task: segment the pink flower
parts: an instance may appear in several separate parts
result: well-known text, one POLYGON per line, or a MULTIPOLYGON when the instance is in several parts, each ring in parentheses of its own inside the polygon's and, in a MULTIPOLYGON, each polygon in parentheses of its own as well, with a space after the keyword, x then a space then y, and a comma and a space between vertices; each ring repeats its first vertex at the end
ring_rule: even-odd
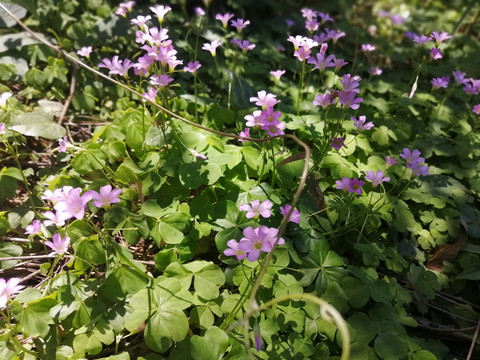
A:
POLYGON ((467 83, 467 80, 465 79, 466 73, 465 73, 461 71, 453 71, 452 74, 453 75, 455 79, 455 83, 458 85, 467 83))
POLYGON ((310 58, 311 50, 310 48, 303 46, 301 46, 294 52, 294 56, 300 61, 304 61, 310 58))
POLYGON ((472 110, 475 114, 480 115, 480 104, 475 105, 473 106, 473 110, 472 110))
POLYGON ((277 80, 275 81, 279 81, 282 75, 285 74, 286 71, 284 70, 276 70, 274 71, 270 71, 270 75, 271 75, 277 80))
POLYGON ((157 90, 153 88, 149 88, 147 92, 145 92, 142 94, 144 98, 142 98, 142 101, 145 102, 149 101, 154 102, 156 101, 156 96, 158 91, 157 90))
POLYGON ((358 75, 352 76, 350 74, 346 74, 340 79, 340 83, 342 84, 342 89, 344 92, 347 91, 351 91, 357 93, 361 92, 359 88, 358 90, 359 84, 359 82, 361 79, 358 75))
POLYGON ((208 157, 204 155, 197 152, 196 150, 192 149, 188 149, 189 151, 194 157, 204 160, 208 159, 208 157))
POLYGON ((0 135, 3 134, 5 134, 6 130, 5 129, 5 123, 0 123, 0 135))
POLYGON ((377 67, 372 67, 369 69, 369 73, 372 75, 376 76, 381 75, 383 71, 382 70, 381 68, 377 67))
MULTIPOLYGON (((243 138, 248 138, 252 137, 250 135, 250 128, 245 128, 243 132, 242 130, 239 134, 240 137, 243 138)), ((248 140, 242 139, 240 139, 237 141, 242 142, 246 141, 248 140)))
POLYGON ((350 185, 350 179, 346 177, 345 177, 341 180, 337 180, 336 183, 336 189, 344 190, 345 191, 349 191, 350 185))
POLYGON ((430 53, 431 57, 435 60, 442 59, 443 57, 442 51, 438 48, 432 48, 430 51, 430 53))
POLYGON ((87 204, 91 199, 91 195, 87 193, 80 195, 82 189, 78 188, 74 188, 69 190, 65 197, 58 201, 54 206, 56 211, 62 213, 62 218, 69 219, 74 217, 79 220, 83 219, 85 210, 87 204))
POLYGON ((268 253, 272 250, 275 244, 279 245, 284 244, 284 239, 280 238, 277 239, 278 229, 274 228, 269 228, 263 225, 255 229, 251 227, 247 227, 243 232, 244 236, 240 241, 238 248, 242 250, 248 254, 247 256, 248 260, 252 262, 257 260, 260 256, 260 252, 264 252, 268 253))
POLYGON ((251 102, 255 102, 255 105, 260 106, 261 106, 264 111, 267 107, 272 107, 277 104, 281 102, 281 101, 276 99, 276 95, 269 93, 268 93, 264 90, 257 92, 257 97, 252 97, 248 100, 251 102))
POLYGON ((89 58, 89 57, 93 50, 91 46, 85 46, 87 47, 83 47, 79 50, 77 52, 78 55, 84 57, 89 58))
POLYGON ((335 60, 336 59, 334 55, 330 55, 326 57, 325 56, 328 45, 326 44, 322 44, 321 48, 319 53, 317 53, 316 58, 310 57, 307 62, 314 65, 316 69, 323 70, 329 67, 336 67, 335 60))
POLYGON ((214 58, 216 55, 216 48, 222 44, 221 42, 217 40, 214 40, 210 43, 204 43, 202 49, 208 51, 210 51, 211 54, 214 58))
POLYGON ((236 28, 238 33, 240 33, 244 28, 250 24, 250 21, 248 20, 245 21, 244 19, 238 18, 240 19, 232 20, 230 25, 236 28))
POLYGON ((249 218, 257 218, 260 216, 267 218, 271 216, 271 212, 270 209, 272 208, 273 204, 270 200, 266 200, 260 203, 260 201, 258 200, 253 200, 248 204, 243 204, 239 206, 239 210, 241 211, 245 211, 247 212, 246 217, 249 218))
POLYGON ((223 14, 217 13, 215 19, 216 19, 222 22, 223 27, 226 28, 227 28, 229 20, 234 17, 234 14, 228 13, 223 14))
POLYGON ((301 8, 302 17, 303 17, 307 20, 311 20, 316 18, 317 16, 317 12, 318 11, 307 8, 303 8, 302 10, 301 8))
POLYGON ((425 159, 421 157, 420 158, 421 153, 419 150, 415 149, 413 151, 407 148, 403 148, 403 152, 400 155, 400 157, 404 158, 406 162, 406 166, 411 168, 414 163, 420 163, 425 161, 425 159))
POLYGON ((232 239, 227 242, 228 248, 224 250, 224 254, 227 256, 236 256, 237 260, 241 260, 247 257, 247 252, 239 248, 239 242, 233 239, 232 239))
POLYGON ((50 254, 53 254, 62 255, 68 251, 68 249, 70 242, 70 237, 66 236, 63 239, 59 233, 55 233, 57 234, 54 234, 52 240, 54 241, 47 241, 46 240, 45 245, 49 247, 54 251, 50 254))
POLYGON ((163 23, 165 14, 169 12, 171 9, 171 7, 169 6, 157 5, 159 6, 151 7, 150 8, 150 9, 157 17, 160 24, 162 24, 163 23))
POLYGON ((145 30, 145 26, 147 21, 151 20, 151 15, 143 16, 139 15, 141 16, 137 16, 137 18, 130 20, 130 23, 134 25, 136 25, 140 27, 140 29, 145 30))
POLYGON ((365 179, 370 181, 373 184, 371 185, 377 186, 384 182, 389 181, 390 179, 390 177, 385 177, 385 175, 382 171, 378 171, 375 173, 372 171, 366 171, 366 174, 365 179))
POLYGON ((160 77, 156 75, 152 75, 150 78, 150 83, 153 85, 157 85, 161 87, 164 87, 174 80, 174 79, 169 76, 170 75, 163 74, 165 75, 161 75, 160 77))
POLYGON ((236 38, 235 38, 231 40, 232 43, 237 46, 245 53, 248 51, 252 50, 254 49, 256 45, 247 40, 240 40, 236 38))
POLYGON ((357 178, 350 179, 350 178, 345 177, 341 180, 337 180, 336 183, 336 189, 340 189, 349 192, 354 192, 359 194, 363 193, 361 188, 364 184, 365 183, 357 178))
POLYGON ((33 220, 33 222, 25 228, 25 234, 31 235, 35 234, 39 234, 41 230, 41 222, 38 220, 33 220))
POLYGON ((365 52, 371 52, 377 49, 376 48, 376 47, 371 44, 367 44, 369 43, 365 44, 362 44, 361 47, 362 51, 365 52))
POLYGON ((245 120, 247 120, 246 125, 247 127, 251 127, 260 126, 262 125, 262 115, 261 117, 262 111, 260 110, 256 110, 251 114, 249 114, 244 117, 245 120))
POLYGON ((122 189, 112 189, 112 185, 106 185, 101 187, 99 192, 92 190, 88 192, 89 196, 94 200, 93 204, 97 207, 109 207, 111 204, 121 202, 118 196, 122 193, 122 189))
MULTIPOLYGON (((298 209, 293 209, 288 219, 288 221, 299 224, 298 223, 300 222, 300 213, 298 209)), ((280 210, 283 216, 285 217, 289 214, 291 210, 291 206, 288 204, 286 204, 285 207, 280 207, 280 210)))
POLYGON ((358 119, 358 121, 356 117, 352 116, 351 119, 354 123, 354 126, 360 131, 365 130, 369 130, 374 126, 373 122, 367 122, 366 124, 366 117, 365 115, 361 115, 358 119))
POLYGON ((47 219, 48 220, 44 220, 43 223, 46 226, 55 225, 58 227, 64 226, 65 222, 68 218, 60 211, 58 211, 54 213, 51 211, 47 211, 43 214, 47 219))
POLYGON ((446 32, 443 32, 439 33, 435 31, 430 35, 430 37, 433 41, 434 38, 437 45, 442 42, 448 39, 452 38, 453 37, 446 32))
POLYGON ((201 66, 200 62, 198 61, 193 61, 195 62, 190 62, 184 67, 184 71, 192 73, 195 73, 201 66))
POLYGON ((331 146, 338 151, 341 147, 345 146, 344 143, 344 138, 340 137, 334 137, 332 140, 331 146))
POLYGON ((205 14, 205 10, 203 8, 199 7, 195 7, 194 10, 195 15, 198 16, 204 16, 205 14))
POLYGON ((19 284, 21 280, 22 279, 16 278, 10 278, 7 283, 6 279, 0 278, 0 308, 4 308, 6 305, 8 301, 12 296, 15 293, 19 291, 24 287, 22 286, 17 284, 19 284))

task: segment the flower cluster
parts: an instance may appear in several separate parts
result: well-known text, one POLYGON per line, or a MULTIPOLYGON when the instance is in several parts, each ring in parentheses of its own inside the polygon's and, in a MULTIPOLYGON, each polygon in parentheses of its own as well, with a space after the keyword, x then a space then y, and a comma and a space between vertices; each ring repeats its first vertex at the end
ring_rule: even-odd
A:
POLYGON ((115 14, 121 16, 125 17, 127 13, 132 11, 132 9, 136 2, 134 1, 126 1, 128 2, 121 3, 120 2, 119 7, 115 12, 115 14))
POLYGON ((236 256, 237 260, 241 260, 245 258, 252 262, 257 260, 260 256, 260 252, 264 252, 267 253, 271 251, 275 245, 281 245, 285 243, 284 239, 277 237, 278 233, 278 229, 268 227, 263 225, 257 228, 249 227, 243 230, 244 237, 238 242, 234 239, 229 240, 227 243, 228 247, 223 253, 227 256, 236 256))
POLYGON ((424 45, 426 43, 430 41, 434 41, 435 43, 434 47, 430 51, 430 55, 433 60, 443 59, 443 54, 439 46, 442 42, 449 39, 453 37, 446 32, 441 32, 433 31, 429 36, 425 35, 419 35, 415 33, 411 32, 406 32, 405 35, 413 41, 420 45, 424 45))
MULTIPOLYGON (((239 211, 247 211, 246 217, 256 219, 260 217, 267 218, 271 217, 271 208, 273 207, 273 203, 269 200, 265 200, 261 202, 258 200, 253 200, 248 204, 243 204, 239 206, 239 211)), ((284 217, 288 217, 287 221, 293 222, 298 224, 300 220, 300 212, 294 208, 293 211, 291 207, 288 203, 285 207, 280 207, 280 211, 284 217)))
POLYGON ((356 94, 360 93, 360 89, 358 89, 359 81, 362 79, 358 76, 352 76, 349 74, 345 74, 340 80, 343 89, 339 91, 330 89, 330 93, 322 94, 318 94, 315 96, 315 100, 313 100, 313 104, 325 108, 338 102, 345 108, 350 108, 356 110, 359 108, 361 102, 363 102, 363 98, 356 98, 356 94))
MULTIPOLYGON (((251 97, 249 102, 255 102, 256 105, 261 107, 261 110, 256 110, 251 114, 245 116, 244 118, 247 122, 246 125, 248 128, 255 127, 259 127, 263 130, 266 130, 269 136, 282 135, 284 134, 285 124, 279 120, 280 116, 282 115, 280 111, 275 111, 273 107, 281 101, 277 100, 275 95, 262 90, 257 93, 257 97, 251 97)), ((239 136, 249 136, 249 129, 247 129, 239 136)))
POLYGON ((420 157, 421 153, 419 150, 415 149, 413 151, 405 147, 400 155, 406 162, 406 167, 412 169, 414 175, 419 176, 430 175, 428 166, 422 164, 426 161, 423 157, 420 157))

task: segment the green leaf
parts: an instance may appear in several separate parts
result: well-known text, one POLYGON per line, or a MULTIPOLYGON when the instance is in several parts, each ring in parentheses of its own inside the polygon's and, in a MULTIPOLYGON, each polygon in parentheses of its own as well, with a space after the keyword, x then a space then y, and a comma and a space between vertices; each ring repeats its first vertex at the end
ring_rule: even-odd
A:
POLYGON ((212 312, 208 306, 197 306, 192 309, 190 313, 190 320, 202 329, 208 329, 213 325, 214 321, 215 320, 212 312))
POLYGON ((50 314, 50 309, 58 303, 53 298, 43 298, 28 304, 23 311, 20 325, 23 331, 26 336, 41 337, 45 337, 50 330, 50 325, 54 323, 54 322, 50 314))
POLYGON ((404 358, 408 353, 408 349, 407 342, 399 334, 391 332, 385 332, 381 333, 375 338, 374 345, 375 352, 383 359, 387 359, 391 360, 400 359, 404 358))
POLYGON ((206 300, 210 300, 215 299, 219 296, 219 289, 225 282, 225 276, 223 272, 218 265, 213 264, 209 264, 198 272, 194 272, 194 287, 197 295, 201 297, 206 300))
MULTIPOLYGON (((24 9, 28 8, 22 4, 24 3, 29 4, 29 3, 34 1, 32 0, 15 0, 17 1, 9 0, 5 0, 3 5, 15 16, 19 19, 21 19, 25 17, 28 12, 24 9)), ((14 18, 11 17, 4 9, 0 9, 0 27, 11 27, 17 24, 14 18)), ((0 39, 0 43, 2 43, 1 41, 0 39)))
POLYGON ((184 312, 176 308, 162 307, 149 319, 145 329, 145 342, 150 349, 161 353, 166 352, 170 347, 173 341, 182 341, 187 335, 189 327, 187 318, 184 312))
POLYGON ((104 296, 113 301, 124 299, 127 294, 133 295, 145 287, 148 282, 146 278, 142 276, 136 271, 126 266, 122 265, 113 270, 107 277, 99 290, 104 296))
POLYGON ((228 335, 222 330, 217 327, 212 327, 206 331, 203 337, 195 335, 191 338, 191 355, 194 360, 218 360, 222 358, 229 345, 228 335))
POLYGON ((31 13, 36 14, 36 10, 37 8, 35 0, 3 0, 2 2, 11 4, 15 4, 20 6, 26 9, 31 12, 31 13))
POLYGON ((196 162, 194 163, 181 164, 179 168, 179 179, 183 185, 190 189, 195 189, 203 185, 211 185, 215 183, 222 175, 222 171, 220 167, 216 164, 210 162, 206 164, 201 164, 196 162))
POLYGON ((177 244, 181 243, 184 237, 183 233, 167 223, 160 220, 155 227, 151 230, 150 234, 155 242, 158 246, 162 246, 162 243, 171 244, 177 244))
POLYGON ((89 265, 97 265, 104 264, 106 261, 104 250, 102 245, 96 235, 91 237, 82 239, 77 246, 75 250, 75 254, 80 260, 84 261, 89 265))
POLYGON ((18 132, 26 136, 30 136, 41 137, 54 140, 59 139, 66 135, 66 130, 61 126, 53 122, 53 116, 40 112, 33 112, 31 113, 23 113, 13 118, 10 125, 10 129, 18 132))
POLYGON ((411 231, 420 227, 420 226, 415 220, 412 213, 409 208, 409 207, 405 202, 401 200, 397 200, 394 206, 395 218, 394 223, 396 229, 401 232, 411 231))
MULTIPOLYGON (((0 258, 21 256, 23 252, 23 250, 21 246, 11 243, 4 243, 0 244, 0 258)), ((9 269, 13 267, 17 264, 19 260, 8 260, 4 261, 0 261, 0 268, 3 269, 9 269)))
POLYGON ((96 355, 102 351, 102 344, 99 339, 95 336, 93 332, 89 332, 83 334, 77 335, 73 340, 73 347, 75 352, 86 353, 92 355, 96 355))

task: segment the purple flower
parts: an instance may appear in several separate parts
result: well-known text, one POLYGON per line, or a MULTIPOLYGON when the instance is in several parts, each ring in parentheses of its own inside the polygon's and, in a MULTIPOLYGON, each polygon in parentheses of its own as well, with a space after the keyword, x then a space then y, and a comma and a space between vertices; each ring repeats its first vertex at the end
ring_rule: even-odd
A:
POLYGON ((465 79, 466 73, 465 73, 461 71, 453 71, 452 74, 453 75, 455 79, 455 83, 458 85, 464 84, 468 82, 468 81, 469 80, 465 79))
POLYGON ((246 20, 239 18, 240 19, 232 20, 231 21, 231 26, 235 27, 236 28, 238 33, 240 33, 244 28, 250 24, 250 21, 248 20, 244 21, 246 20))
POLYGON ((351 74, 346 74, 340 79, 340 83, 342 84, 342 90, 345 91, 351 91, 359 94, 360 90, 359 88, 358 90, 359 82, 362 79, 358 76, 356 75, 354 76, 349 75, 351 74))
POLYGON ((244 238, 240 239, 239 248, 247 253, 248 260, 252 262, 257 260, 260 256, 260 252, 270 252, 275 244, 279 245, 284 244, 284 240, 281 238, 277 238, 278 233, 278 229, 274 228, 269 228, 263 225, 255 229, 251 227, 247 227, 243 232, 244 238))
POLYGON ((244 117, 245 120, 247 120, 246 125, 247 127, 251 127, 260 126, 262 125, 262 115, 261 117, 262 111, 260 110, 256 110, 251 114, 249 114, 244 117))
POLYGON ((347 177, 345 177, 341 180, 337 180, 336 183, 336 189, 344 190, 345 191, 349 191, 350 185, 350 181, 351 179, 347 177))
POLYGON ((304 61, 308 59, 309 58, 311 53, 311 49, 303 46, 302 45, 299 49, 294 52, 294 56, 300 61, 304 61))
POLYGON ((259 329, 258 323, 255 323, 253 331, 254 337, 255 348, 258 352, 262 350, 263 346, 262 341, 262 337, 260 331, 260 327, 259 329))
POLYGON ((39 234, 41 230, 41 222, 38 220, 33 220, 33 222, 25 228, 25 234, 31 235, 35 234, 39 234))
POLYGON ((412 39, 415 42, 420 45, 422 45, 431 40, 430 36, 413 34, 412 39))
POLYGON ((466 84, 463 89, 467 94, 471 95, 475 95, 479 93, 480 89, 480 80, 477 80, 470 78, 468 80, 467 78, 466 84))
POLYGON ((165 14, 169 12, 171 9, 171 7, 169 6, 157 5, 159 6, 151 7, 150 8, 150 9, 157 17, 160 24, 162 24, 163 23, 165 14))
POLYGON ((54 205, 55 210, 62 214, 57 215, 57 219, 60 216, 66 220, 74 217, 79 220, 83 218, 86 206, 86 205, 91 199, 91 195, 87 193, 80 195, 82 189, 78 188, 71 188, 65 196, 54 205))
POLYGON ((329 14, 321 12, 318 12, 317 14, 322 20, 322 24, 324 24, 326 22, 333 22, 333 19, 329 14))
MULTIPOLYGON (((300 213, 298 209, 293 209, 288 219, 288 221, 299 224, 298 223, 300 222, 300 213)), ((291 210, 291 206, 288 204, 286 204, 285 207, 280 207, 280 210, 283 216, 285 217, 289 214, 291 210)))
POLYGON ((360 194, 362 193, 362 188, 361 188, 365 183, 357 178, 352 178, 354 179, 350 179, 349 184, 349 192, 354 192, 360 194))
POLYGON ((339 93, 340 99, 340 104, 344 105, 345 108, 351 107, 349 108, 356 110, 359 108, 359 103, 363 102, 363 98, 355 98, 357 92, 353 91, 342 91, 339 93))
POLYGON ((16 278, 10 278, 7 282, 4 278, 0 278, 0 308, 4 308, 6 305, 8 301, 12 296, 15 293, 19 291, 24 287, 22 286, 17 284, 19 284, 21 280, 22 279, 16 278))
POLYGON ((307 20, 311 20, 316 18, 317 16, 317 11, 307 8, 303 8, 302 10, 301 8, 302 17, 303 17, 307 20))
POLYGON ((281 102, 281 101, 276 99, 276 95, 269 93, 268 93, 264 90, 257 92, 257 97, 252 97, 248 100, 251 102, 255 102, 255 105, 260 106, 261 106, 264 111, 268 107, 272 107, 277 104, 281 102))
POLYGON ((366 174, 365 179, 370 181, 373 184, 371 185, 377 186, 384 182, 389 181, 390 179, 390 177, 385 177, 385 175, 382 171, 378 171, 375 173, 372 171, 366 171, 366 174))
POLYGON ((215 19, 216 19, 222 22, 223 27, 226 28, 227 28, 229 20, 234 17, 234 14, 228 13, 223 14, 217 13, 215 19))
POLYGON ((344 60, 345 59, 340 59, 336 58, 335 61, 335 71, 337 71, 342 67, 348 64, 349 63, 344 60))
POLYGON ((134 65, 129 59, 125 59, 123 60, 119 59, 119 56, 114 56, 111 61, 107 58, 104 58, 100 64, 99 63, 98 67, 103 67, 108 69, 110 75, 117 74, 121 76, 128 76, 128 70, 133 67, 134 67, 134 65))
POLYGON ((227 256, 236 256, 237 260, 241 260, 247 257, 247 252, 239 248, 239 242, 233 239, 232 239, 227 242, 228 248, 224 250, 224 254, 227 256))
POLYGON ((430 51, 430 53, 431 57, 435 60, 442 59, 443 57, 442 51, 438 48, 432 48, 430 51))
POLYGON ((473 110, 472 110, 475 114, 480 115, 480 104, 475 105, 473 106, 473 110))
POLYGON ((321 45, 321 48, 319 53, 317 53, 316 58, 310 57, 307 62, 314 65, 316 69, 323 70, 327 68, 328 67, 335 67, 336 65, 335 61, 335 57, 334 55, 330 55, 326 57, 325 56, 328 45, 324 43, 324 44, 321 45))
POLYGON ((122 189, 112 189, 112 185, 106 185, 101 187, 99 192, 92 190, 88 192, 89 196, 94 200, 93 204, 97 207, 109 207, 111 204, 120 202, 120 199, 117 197, 122 193, 122 189))
POLYGON ((341 147, 345 146, 344 142, 344 138, 342 137, 335 137, 332 139, 331 146, 338 151, 341 147))
POLYGON ((199 61, 193 61, 195 62, 190 62, 184 67, 184 71, 192 73, 194 73, 202 66, 199 61))
POLYGON ((452 38, 453 37, 446 32, 443 32, 439 33, 435 31, 430 35, 430 37, 433 41, 434 38, 437 45, 442 42, 448 39, 452 38))
POLYGON ((242 211, 247 211, 246 217, 249 218, 257 218, 260 216, 267 218, 271 216, 271 212, 270 209, 272 208, 273 204, 270 200, 266 200, 260 203, 260 201, 258 200, 253 200, 248 204, 243 204, 239 206, 239 210, 242 211))
POLYGON ((270 71, 270 75, 271 75, 276 79, 274 80, 279 81, 282 75, 285 74, 286 71, 284 70, 276 70, 274 71, 270 71))
POLYGON ((414 163, 421 163, 425 161, 425 159, 421 157, 420 158, 421 153, 419 150, 415 149, 413 151, 407 148, 403 148, 403 152, 400 155, 400 157, 404 158, 406 162, 406 166, 410 168, 411 168, 414 163))
POLYGON ((127 12, 131 12, 132 9, 135 4, 135 1, 127 1, 127 2, 119 4, 119 8, 115 11, 115 14, 122 16, 125 16, 127 12))
POLYGON ((67 136, 62 137, 64 138, 57 140, 59 141, 59 145, 57 149, 58 152, 63 153, 67 152, 67 148, 70 144, 70 142, 68 140, 67 136))
POLYGON ((199 7, 195 7, 194 10, 195 15, 198 16, 204 16, 205 14, 205 10, 203 8, 199 7))
POLYGON ((161 87, 164 87, 174 80, 174 79, 169 76, 170 75, 163 74, 165 75, 161 75, 160 77, 156 75, 152 75, 150 78, 150 83, 153 85, 157 85, 161 87))
POLYGON ((443 77, 438 78, 434 78, 431 80, 432 88, 434 89, 443 88, 447 88, 448 85, 450 80, 449 76, 445 76, 443 77))
POLYGON ((44 243, 54 251, 50 254, 53 254, 62 255, 68 251, 68 249, 70 242, 70 237, 66 236, 63 239, 59 233, 57 233, 53 235, 52 241, 47 241, 44 243))
POLYGON ((147 75, 149 71, 152 64, 153 64, 154 60, 152 57, 147 54, 145 54, 137 59, 137 63, 134 64, 134 69, 135 75, 142 76, 143 76, 147 75))
POLYGON ((373 122, 367 122, 366 124, 366 117, 365 115, 361 115, 358 119, 358 121, 356 117, 352 116, 351 119, 354 123, 354 126, 360 131, 365 130, 369 130, 374 126, 373 122))
POLYGON ((363 193, 361 188, 364 184, 365 183, 357 178, 350 179, 350 178, 345 177, 341 180, 337 180, 336 183, 336 189, 340 189, 349 192, 354 192, 359 194, 363 193))
POLYGON ((5 134, 6 130, 5 129, 5 123, 0 123, 0 135, 5 134))
POLYGON ((216 55, 216 48, 222 44, 221 42, 217 40, 214 40, 210 43, 204 43, 202 49, 208 51, 210 51, 211 54, 214 58, 216 55))
POLYGON ((89 58, 89 57, 92 52, 93 51, 91 46, 85 46, 87 47, 83 47, 79 50, 77 52, 78 55, 84 57, 89 58))
POLYGON ((414 175, 417 176, 423 176, 430 175, 428 166, 424 165, 419 164, 421 163, 415 162, 417 163, 412 164, 411 168, 414 175))
POLYGON ((398 162, 397 161, 396 159, 389 156, 386 156, 385 158, 386 166, 389 167, 394 165, 398 162))
POLYGON ((315 97, 314 101, 313 99, 313 104, 317 106, 321 106, 321 107, 325 108, 332 104, 332 101, 331 94, 317 94, 315 97))
POLYGON ((238 46, 245 54, 246 52, 254 49, 256 45, 247 40, 242 40, 235 38, 234 37, 231 41, 234 45, 238 46))

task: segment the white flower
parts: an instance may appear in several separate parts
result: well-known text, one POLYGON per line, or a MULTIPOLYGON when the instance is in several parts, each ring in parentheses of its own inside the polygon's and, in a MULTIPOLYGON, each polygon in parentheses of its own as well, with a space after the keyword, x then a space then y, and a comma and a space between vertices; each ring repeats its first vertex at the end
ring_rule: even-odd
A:
POLYGON ((1 95, 0 96, 0 108, 4 110, 6 110, 6 103, 8 99, 12 96, 13 96, 13 94, 9 92, 6 92, 1 95))

